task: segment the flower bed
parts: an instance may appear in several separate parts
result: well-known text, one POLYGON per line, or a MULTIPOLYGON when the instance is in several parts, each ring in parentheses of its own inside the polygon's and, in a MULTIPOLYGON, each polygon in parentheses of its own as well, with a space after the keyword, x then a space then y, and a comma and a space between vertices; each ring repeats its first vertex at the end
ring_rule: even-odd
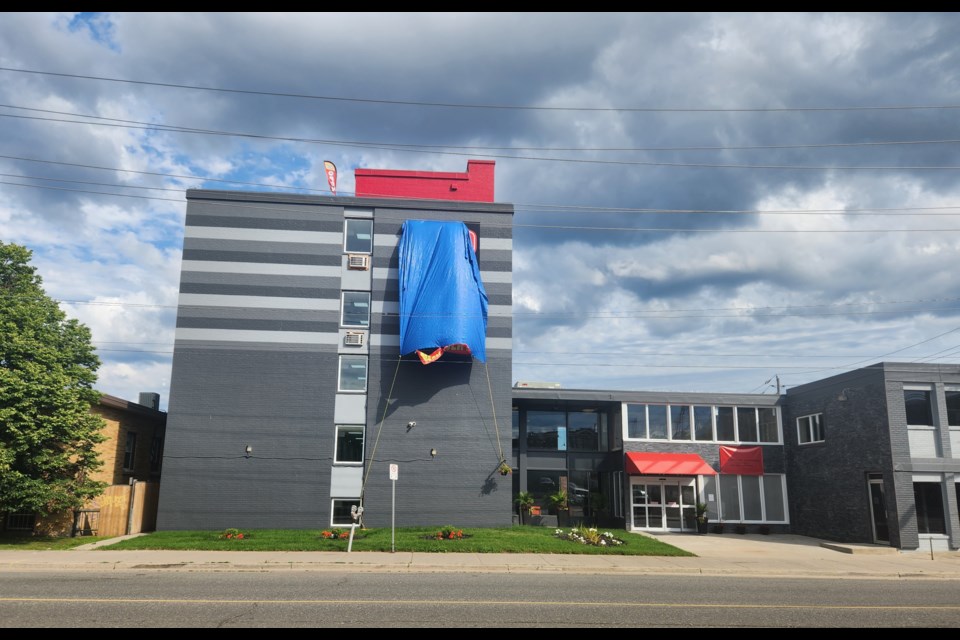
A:
POLYGON ((222 533, 218 536, 220 539, 241 540, 251 537, 250 534, 245 533, 235 528, 228 528, 222 533))
POLYGON ((616 537, 609 531, 600 533, 596 528, 581 526, 572 527, 568 532, 561 529, 556 529, 555 536, 560 538, 587 545, 598 546, 616 546, 625 545, 624 541, 616 537))
POLYGON ((321 537, 325 539, 345 539, 349 538, 349 530, 347 530, 336 528, 337 529, 327 530, 321 531, 321 537))

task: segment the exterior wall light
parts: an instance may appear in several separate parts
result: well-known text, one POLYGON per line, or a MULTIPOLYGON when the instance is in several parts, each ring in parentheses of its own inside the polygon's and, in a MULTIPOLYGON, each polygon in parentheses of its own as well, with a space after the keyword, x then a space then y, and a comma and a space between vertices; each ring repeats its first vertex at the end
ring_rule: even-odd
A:
POLYGON ((437 453, 437 452, 436 448, 431 448, 430 453, 431 457, 436 457, 437 453))
POLYGON ((252 446, 248 445, 245 448, 245 457, 249 458, 252 454, 252 446))

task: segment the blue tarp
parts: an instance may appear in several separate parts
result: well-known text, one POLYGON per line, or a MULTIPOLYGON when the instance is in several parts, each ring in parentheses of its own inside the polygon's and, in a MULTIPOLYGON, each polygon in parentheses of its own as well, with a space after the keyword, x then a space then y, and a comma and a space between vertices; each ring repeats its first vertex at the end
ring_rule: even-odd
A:
POLYGON ((461 222, 406 220, 403 225, 399 249, 400 350, 403 356, 418 351, 432 351, 453 347, 450 351, 463 351, 455 345, 465 345, 478 361, 485 362, 485 341, 488 311, 488 299, 481 280, 477 256, 471 242, 468 228, 461 222))

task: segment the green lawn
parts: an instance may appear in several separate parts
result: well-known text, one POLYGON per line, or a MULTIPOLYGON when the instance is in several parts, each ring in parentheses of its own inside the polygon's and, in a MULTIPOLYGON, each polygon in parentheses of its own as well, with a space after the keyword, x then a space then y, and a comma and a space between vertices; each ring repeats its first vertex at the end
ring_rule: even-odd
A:
MULTIPOLYGON (((417 552, 530 553, 671 556, 691 556, 692 554, 647 536, 619 531, 612 531, 613 536, 623 541, 621 546, 594 546, 560 538, 555 535, 555 529, 548 527, 515 526, 503 528, 462 529, 463 538, 437 540, 435 536, 438 530, 433 528, 411 528, 395 529, 395 551, 417 552)), ((165 550, 347 551, 348 539, 325 539, 319 530, 243 530, 244 539, 222 538, 223 531, 160 531, 101 547, 108 550, 152 549, 165 550)), ((388 552, 392 551, 391 528, 356 529, 352 550, 388 552)))
POLYGON ((0 550, 64 550, 105 539, 101 537, 84 536, 72 538, 68 537, 61 538, 57 537, 37 536, 19 534, 1 533, 0 538, 0 550))

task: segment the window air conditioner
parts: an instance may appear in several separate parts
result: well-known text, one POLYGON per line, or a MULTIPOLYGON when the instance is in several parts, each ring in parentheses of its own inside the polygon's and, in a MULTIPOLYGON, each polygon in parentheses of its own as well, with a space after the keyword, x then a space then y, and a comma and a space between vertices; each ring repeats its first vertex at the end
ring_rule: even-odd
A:
POLYGON ((357 332, 346 332, 344 339, 344 344, 350 346, 362 346, 364 343, 364 334, 357 332))
POLYGON ((348 269, 366 270, 369 269, 370 256, 361 254, 352 254, 348 256, 348 269))

